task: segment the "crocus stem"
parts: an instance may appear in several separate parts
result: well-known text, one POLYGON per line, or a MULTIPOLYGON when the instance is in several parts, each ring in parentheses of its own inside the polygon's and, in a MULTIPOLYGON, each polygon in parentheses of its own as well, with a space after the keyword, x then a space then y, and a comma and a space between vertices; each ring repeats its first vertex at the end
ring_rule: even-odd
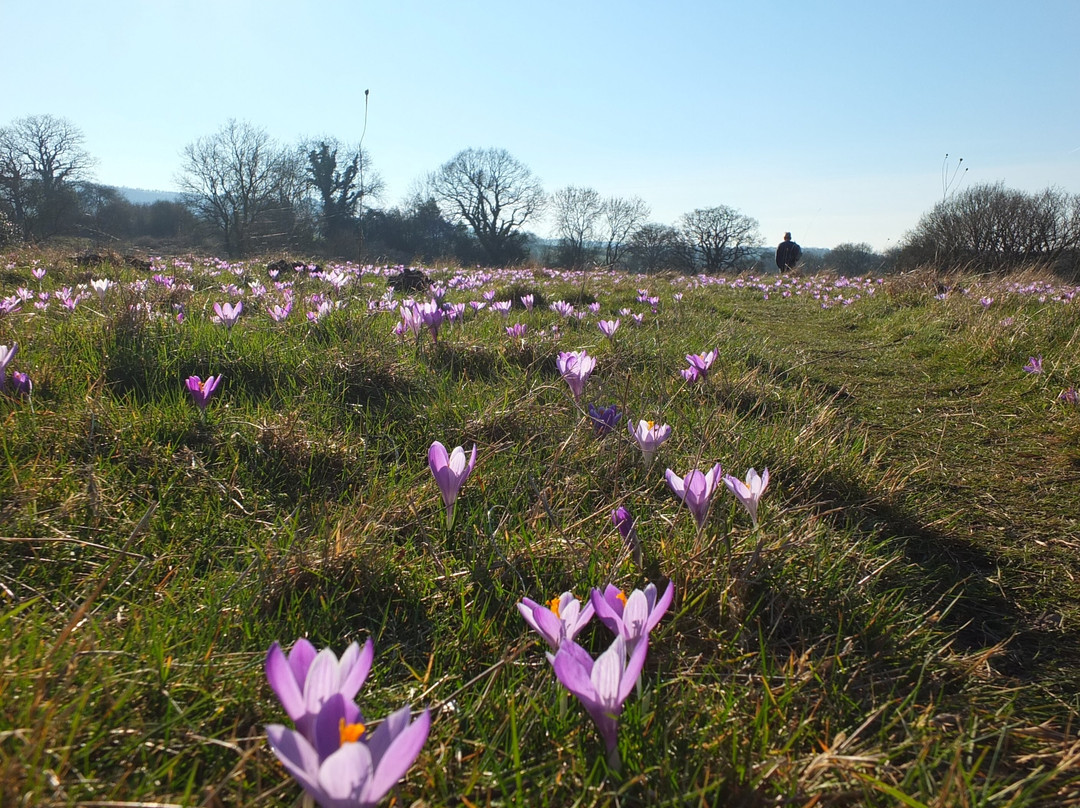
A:
POLYGON ((446 505, 447 525, 447 529, 448 533, 452 529, 456 513, 456 502, 446 505))
POLYGON ((621 760, 617 745, 608 750, 607 757, 607 764, 611 771, 615 773, 621 773, 621 760))

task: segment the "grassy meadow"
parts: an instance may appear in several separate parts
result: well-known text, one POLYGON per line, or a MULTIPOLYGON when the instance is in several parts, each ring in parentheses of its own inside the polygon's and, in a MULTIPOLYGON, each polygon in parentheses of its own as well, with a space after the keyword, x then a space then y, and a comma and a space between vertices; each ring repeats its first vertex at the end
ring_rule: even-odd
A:
MULTIPOLYGON (((1080 806, 1080 406, 1060 395, 1080 382, 1080 291, 1034 271, 1014 277, 937 277, 930 271, 890 278, 642 276, 533 269, 426 269, 445 303, 465 307, 433 335, 393 334, 404 299, 429 300, 431 292, 387 294, 388 268, 346 264, 268 274, 265 262, 156 258, 152 270, 109 264, 81 268, 61 255, 32 250, 0 256, 0 346, 18 345, 0 401, 0 803, 4 806, 296 806, 303 792, 267 747, 265 725, 289 722, 263 672, 268 647, 303 637, 337 652, 372 637, 376 661, 357 701, 375 719, 406 705, 431 709, 431 733, 417 761, 383 804, 429 806, 1080 806), (598 728, 558 680, 516 604, 614 584, 624 590, 672 582, 676 598, 651 636, 643 674, 619 721, 620 770, 608 766, 598 728), (731 475, 770 469, 757 525, 722 485, 701 530, 664 478, 719 464, 731 475), (478 452, 450 530, 426 454, 434 440, 478 452), (579 403, 558 373, 558 352, 586 349, 597 363, 579 403), (671 435, 648 466, 626 425, 643 419, 671 425, 671 435), (643 555, 639 566, 610 519, 620 505, 634 514, 643 555), (615 404, 622 418, 611 434, 597 437, 585 409, 615 404), (184 385, 190 375, 222 377, 202 413, 184 385), (715 349, 719 356, 704 381, 686 381, 687 356, 715 349), (234 326, 214 322, 214 303, 243 302, 234 326), (28 374, 33 393, 17 392, 12 371, 28 374), (268 311, 291 300, 291 312, 278 322, 268 311), (597 323, 620 319, 610 340, 597 323), (1023 370, 1041 355, 1041 373, 1023 370)), ((612 638, 596 618, 577 638, 595 656, 612 638)))

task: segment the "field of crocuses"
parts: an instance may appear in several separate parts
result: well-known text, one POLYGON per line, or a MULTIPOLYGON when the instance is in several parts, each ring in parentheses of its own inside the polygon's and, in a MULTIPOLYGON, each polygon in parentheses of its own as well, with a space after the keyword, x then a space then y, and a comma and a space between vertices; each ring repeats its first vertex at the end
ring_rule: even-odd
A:
POLYGON ((423 268, 430 285, 400 268, 339 263, 271 271, 265 262, 156 258, 150 271, 109 264, 87 269, 58 254, 29 251, 0 256, 0 521, 0 804, 5 806, 442 805, 1020 806, 1080 804, 1080 522, 1080 289, 1034 272, 1008 278, 936 277, 931 271, 892 278, 651 276, 541 269, 423 268))

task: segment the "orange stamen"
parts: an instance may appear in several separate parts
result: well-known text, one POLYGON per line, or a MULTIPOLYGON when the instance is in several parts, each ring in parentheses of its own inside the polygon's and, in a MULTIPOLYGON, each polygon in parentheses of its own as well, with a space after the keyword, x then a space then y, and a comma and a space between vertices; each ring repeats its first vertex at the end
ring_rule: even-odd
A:
POLYGON ((343 717, 339 721, 339 732, 341 745, 347 743, 358 742, 365 732, 365 726, 361 723, 347 724, 343 717))
POLYGON ((624 606, 626 605, 627 599, 626 595, 620 590, 617 595, 617 599, 621 601, 624 606))
POLYGON ((550 609, 555 615, 557 617, 561 617, 559 608, 560 606, 560 597, 555 597, 550 600, 548 604, 550 609))

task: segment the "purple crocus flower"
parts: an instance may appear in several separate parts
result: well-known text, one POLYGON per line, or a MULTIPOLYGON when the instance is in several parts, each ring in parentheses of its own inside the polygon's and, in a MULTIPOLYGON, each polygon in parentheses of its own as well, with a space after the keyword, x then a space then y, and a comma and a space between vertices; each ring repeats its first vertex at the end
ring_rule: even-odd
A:
POLYGON ((646 466, 650 464, 660 444, 670 437, 672 429, 668 424, 657 424, 652 421, 639 420, 636 428, 633 422, 628 422, 628 428, 631 435, 638 444, 643 454, 646 466))
POLYGON ((670 469, 666 470, 665 476, 672 491, 684 502, 694 518, 699 530, 703 528, 708 515, 712 497, 722 477, 722 466, 718 463, 705 473, 694 469, 682 478, 670 469))
POLYGON ((611 516, 612 522, 618 530, 626 546, 633 554, 634 563, 640 568, 643 564, 641 543, 636 530, 636 521, 625 507, 621 506, 612 511, 611 516))
MULTIPOLYGON (((718 353, 715 349, 703 354, 694 354, 686 355, 690 368, 697 372, 693 380, 705 380, 712 365, 717 358, 718 353)), ((682 375, 692 381, 688 376, 685 370, 682 375)))
POLYGON ((568 591, 544 604, 539 604, 528 598, 523 598, 518 605, 518 609, 524 619, 548 644, 553 651, 557 651, 564 642, 572 642, 579 631, 585 627, 593 616, 594 608, 590 601, 583 606, 573 593, 568 591))
POLYGON ((211 396, 218 386, 222 378, 220 374, 217 376, 209 376, 205 381, 201 380, 199 376, 195 375, 190 377, 186 380, 186 385, 192 396, 193 401, 199 408, 201 412, 205 410, 211 396))
POLYGON ((557 365, 561 375, 568 384, 574 397, 575 401, 579 401, 583 392, 585 383, 595 367, 596 362, 595 358, 588 355, 585 350, 569 352, 560 352, 557 358, 557 365))
POLYGON ((28 374, 18 371, 13 371, 12 376, 12 393, 17 396, 31 396, 33 386, 28 374))
POLYGON ((558 300, 550 304, 549 308, 562 316, 568 318, 574 315, 574 306, 562 300, 558 300))
POLYGON ((598 326, 601 331, 609 340, 613 340, 613 335, 620 325, 620 319, 616 319, 614 320, 602 320, 598 322, 598 326))
POLYGON ((476 445, 473 446, 471 455, 467 461, 463 448, 458 446, 449 454, 442 442, 436 441, 430 445, 428 457, 431 471, 441 492, 446 509, 448 529, 452 527, 454 521, 456 500, 462 486, 474 469, 476 460, 476 445))
POLYGON ((617 769, 619 765, 617 746, 618 720, 626 700, 635 687, 642 671, 648 647, 647 640, 637 644, 627 657, 626 642, 622 636, 616 636, 610 647, 595 660, 575 642, 564 642, 556 653, 547 655, 560 682, 580 701, 594 721, 605 743, 609 764, 617 769))
POLYGON ((215 317, 214 320, 229 329, 236 324, 242 312, 243 306, 242 302, 238 301, 235 305, 228 303, 223 304, 219 303, 214 304, 215 317))
POLYGON ((509 337, 513 339, 523 338, 527 330, 525 323, 516 323, 512 326, 506 327, 506 331, 509 337))
POLYGON ((271 318, 276 322, 282 322, 289 316, 292 306, 292 300, 290 299, 285 301, 285 305, 275 304, 268 307, 268 312, 271 318))
POLYGON ((1029 357, 1027 364, 1023 367, 1024 371, 1031 374, 1041 374, 1043 371, 1043 359, 1041 355, 1029 357))
POLYGON ((530 293, 525 295, 520 298, 523 305, 528 311, 532 311, 534 307, 534 303, 535 299, 533 294, 530 293))
POLYGON ((743 505, 751 517, 754 527, 758 525, 757 511, 760 498, 766 489, 770 480, 768 467, 763 472, 760 476, 753 467, 747 471, 745 482, 731 475, 725 475, 723 479, 724 483, 743 505))
POLYGON ((612 431, 620 419, 621 415, 614 404, 602 409, 598 408, 593 404, 589 402, 588 409, 589 416, 594 430, 594 435, 598 438, 604 437, 612 431))
POLYGON ((432 300, 422 304, 417 307, 420 319, 423 325, 427 326, 432 335, 433 341, 437 341, 438 331, 445 317, 445 313, 436 301, 432 300))
POLYGON ((1071 386, 1061 392, 1058 397, 1065 404, 1077 405, 1080 401, 1080 393, 1075 386, 1071 386))
POLYGON ((614 633, 624 638, 631 651, 650 634, 671 604, 674 593, 673 583, 669 582, 663 594, 658 597, 655 585, 650 583, 643 590, 635 589, 628 595, 609 583, 604 590, 592 589, 591 600, 597 618, 614 633))
POLYGON ((6 369, 8 365, 14 358, 18 351, 18 344, 13 344, 9 347, 5 345, 0 345, 0 390, 4 389, 6 385, 6 369))
POLYGON ((358 708, 339 693, 329 697, 316 716, 314 742, 298 731, 276 724, 266 726, 268 741, 274 753, 311 799, 324 808, 370 808, 376 805, 410 768, 426 742, 430 728, 430 713, 426 709, 411 723, 410 707, 406 706, 386 717, 369 737, 358 708))
POLYGON ((362 649, 357 642, 352 642, 339 659, 330 648, 317 651, 307 639, 301 638, 295 642, 287 656, 276 641, 269 648, 265 664, 267 679, 282 705, 299 732, 312 744, 316 743, 315 724, 318 715, 330 696, 339 695, 349 701, 353 700, 365 681, 371 669, 374 654, 372 641, 369 637, 362 649))

